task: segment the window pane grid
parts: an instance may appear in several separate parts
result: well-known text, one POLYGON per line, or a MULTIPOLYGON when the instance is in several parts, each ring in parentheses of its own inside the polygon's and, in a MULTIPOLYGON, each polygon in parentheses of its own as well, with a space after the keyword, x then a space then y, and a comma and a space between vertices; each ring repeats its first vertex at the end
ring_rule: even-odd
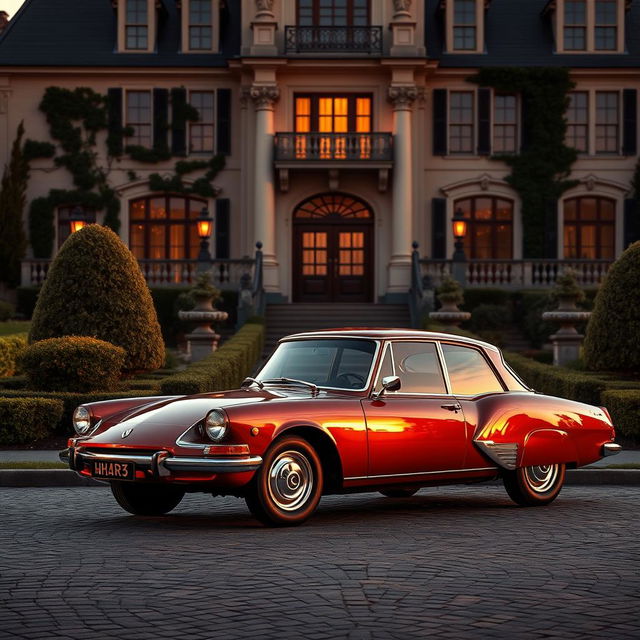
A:
POLYGON ((191 91, 189 98, 190 104, 198 111, 199 117, 198 121, 190 123, 189 127, 190 135, 190 150, 193 152, 213 152, 215 143, 214 136, 215 109, 214 104, 215 92, 211 91, 191 91))
POLYGON ((146 50, 148 47, 148 23, 147 0, 127 0, 126 7, 126 15, 125 34, 126 48, 133 50, 146 50))
POLYGON ((596 92, 596 153, 618 153, 619 149, 619 99, 618 92, 596 92))
POLYGON ((517 149, 517 100, 515 95, 496 95, 494 103, 494 131, 493 150, 497 153, 514 153, 517 149))
POLYGON ((461 209, 464 215, 470 218, 469 229, 464 241, 464 250, 471 259, 490 260, 511 260, 513 256, 513 202, 504 199, 491 197, 477 197, 457 201, 453 204, 455 209, 461 209))
POLYGON ((449 140, 451 153, 473 153, 474 149, 474 117, 473 108, 474 96, 473 92, 451 92, 450 97, 450 117, 449 140))
POLYGON ((580 197, 565 201, 564 208, 564 258, 569 259, 613 259, 615 251, 615 202, 604 198, 580 197))
POLYGON ((586 0, 566 0, 565 4, 564 21, 565 25, 564 30, 564 48, 567 50, 586 50, 586 0))
POLYGON ((151 91, 127 91, 127 126, 132 127, 134 131, 133 135, 127 139, 130 144, 148 147, 152 147, 152 132, 151 91))
POLYGON ((587 92, 574 92, 569 94, 569 105, 567 111, 567 121, 566 144, 580 152, 585 154, 588 150, 588 96, 587 92))

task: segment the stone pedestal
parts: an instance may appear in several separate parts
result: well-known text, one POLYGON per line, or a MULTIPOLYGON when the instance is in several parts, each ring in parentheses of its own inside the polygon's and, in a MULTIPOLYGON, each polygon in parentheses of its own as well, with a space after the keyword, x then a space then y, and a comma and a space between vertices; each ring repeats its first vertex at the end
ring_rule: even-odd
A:
POLYGON ((188 354, 191 362, 196 362, 203 359, 216 350, 220 337, 211 327, 211 323, 223 321, 228 318, 227 312, 219 311, 212 308, 210 299, 208 303, 204 302, 199 302, 197 307, 193 310, 189 311, 181 311, 177 314, 181 320, 196 323, 196 328, 190 333, 186 335, 188 343, 188 354))
POLYGON ((564 366, 571 362, 579 359, 580 355, 580 351, 584 336, 578 333, 574 325, 589 319, 591 312, 579 311, 558 310, 558 311, 547 312, 543 313, 542 318, 545 321, 554 322, 561 325, 560 329, 554 334, 550 336, 553 347, 553 364, 556 366, 564 366))
POLYGON ((449 302, 445 302, 441 301, 442 307, 437 311, 429 313, 429 318, 443 325, 454 327, 458 327, 461 323, 471 319, 471 313, 462 311, 459 310, 456 304, 449 302))

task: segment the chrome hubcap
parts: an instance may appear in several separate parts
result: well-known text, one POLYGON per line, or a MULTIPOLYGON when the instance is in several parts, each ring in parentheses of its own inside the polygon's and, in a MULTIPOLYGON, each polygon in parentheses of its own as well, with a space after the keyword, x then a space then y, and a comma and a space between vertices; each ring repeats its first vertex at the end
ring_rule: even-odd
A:
POLYGON ((525 477, 528 485, 535 493, 544 493, 553 487, 559 472, 559 467, 556 463, 552 465, 545 465, 526 467, 524 470, 525 477))
POLYGON ((270 498, 280 509, 287 511, 295 511, 305 504, 311 494, 314 482, 312 467, 308 460, 302 453, 291 450, 279 454, 272 463, 269 473, 268 486, 270 498))

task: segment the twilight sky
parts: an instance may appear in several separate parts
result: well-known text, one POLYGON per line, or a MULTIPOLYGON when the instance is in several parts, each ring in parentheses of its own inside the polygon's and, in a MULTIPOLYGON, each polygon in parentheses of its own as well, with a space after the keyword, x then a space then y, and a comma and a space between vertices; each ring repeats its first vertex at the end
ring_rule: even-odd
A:
POLYGON ((24 0, 0 0, 0 10, 6 11, 12 18, 23 3, 24 0))

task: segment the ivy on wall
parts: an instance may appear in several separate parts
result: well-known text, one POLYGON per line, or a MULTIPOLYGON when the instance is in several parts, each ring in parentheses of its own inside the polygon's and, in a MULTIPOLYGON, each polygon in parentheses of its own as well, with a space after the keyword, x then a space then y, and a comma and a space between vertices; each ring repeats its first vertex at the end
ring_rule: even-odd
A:
MULTIPOLYGON (((26 141, 25 156, 29 159, 40 157, 53 158, 55 166, 65 168, 71 173, 75 190, 52 189, 46 197, 34 199, 30 205, 29 225, 31 245, 36 258, 49 258, 53 253, 55 211, 58 206, 78 206, 105 211, 104 224, 117 233, 120 227, 120 202, 115 191, 109 186, 108 177, 114 160, 126 153, 134 160, 142 163, 153 164, 166 161, 174 155, 166 143, 166 135, 150 149, 136 145, 123 145, 123 139, 132 135, 134 131, 113 117, 114 109, 111 92, 107 97, 83 86, 72 90, 58 87, 48 87, 38 108, 45 114, 52 138, 58 142, 61 153, 56 155, 57 147, 49 142, 26 141), (98 166, 97 134, 107 130, 107 166, 98 166)), ((149 175, 150 191, 191 193, 206 197, 216 197, 219 191, 211 185, 211 181, 224 166, 225 158, 219 155, 207 160, 190 162, 180 161, 176 164, 174 176, 163 177, 156 173, 149 175), (182 176, 197 170, 206 170, 206 174, 188 186, 183 183, 182 176)), ((186 121, 198 121, 198 111, 179 98, 187 92, 173 89, 172 96, 176 96, 171 127, 186 129, 186 121)), ((156 121, 156 126, 167 133, 170 127, 169 123, 156 121)), ((137 178, 136 172, 128 171, 129 179, 137 178)))
POLYGON ((493 159, 505 162, 511 169, 511 174, 505 179, 519 193, 522 203, 523 253, 525 258, 542 257, 555 257, 551 254, 555 249, 555 240, 557 201, 564 192, 576 185, 577 181, 569 180, 572 165, 578 159, 576 150, 565 145, 566 122, 565 115, 568 104, 568 93, 573 87, 568 70, 563 68, 506 68, 484 68, 467 80, 484 87, 492 87, 495 91, 520 94, 523 104, 522 128, 523 132, 523 144, 519 153, 514 155, 494 155, 493 159))

